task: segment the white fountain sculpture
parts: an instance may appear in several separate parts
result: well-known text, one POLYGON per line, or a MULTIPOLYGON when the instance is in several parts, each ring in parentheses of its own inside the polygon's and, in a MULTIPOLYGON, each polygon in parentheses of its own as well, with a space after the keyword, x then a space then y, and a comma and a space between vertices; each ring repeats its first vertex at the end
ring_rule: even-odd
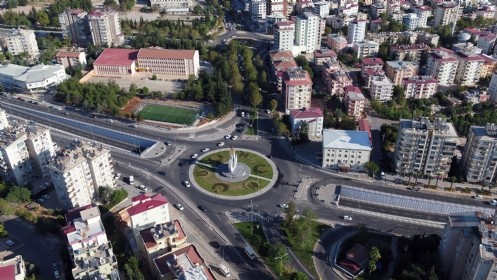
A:
POLYGON ((231 147, 230 153, 230 157, 228 165, 228 169, 231 174, 233 174, 236 169, 237 165, 237 156, 235 151, 233 147, 231 147))

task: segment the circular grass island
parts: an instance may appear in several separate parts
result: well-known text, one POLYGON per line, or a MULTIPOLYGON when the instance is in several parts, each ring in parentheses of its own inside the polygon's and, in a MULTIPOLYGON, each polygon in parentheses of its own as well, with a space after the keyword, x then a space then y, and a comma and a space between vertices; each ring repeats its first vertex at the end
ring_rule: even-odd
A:
POLYGON ((236 178, 232 178, 225 175, 223 171, 230 158, 230 148, 207 153, 198 158, 195 164, 190 167, 190 178, 193 185, 203 192, 217 197, 236 198, 242 199, 248 195, 261 194, 270 189, 274 184, 278 175, 275 164, 265 156, 257 152, 245 149, 236 149, 235 152, 237 156, 238 165, 243 167, 246 171, 243 176, 236 178))

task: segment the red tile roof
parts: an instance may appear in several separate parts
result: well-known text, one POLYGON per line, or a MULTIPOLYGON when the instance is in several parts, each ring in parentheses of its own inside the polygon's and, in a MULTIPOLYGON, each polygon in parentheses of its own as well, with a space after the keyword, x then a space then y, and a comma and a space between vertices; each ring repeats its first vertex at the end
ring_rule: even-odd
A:
POLYGON ((138 203, 131 207, 127 209, 128 215, 133 216, 139 214, 166 204, 168 203, 168 199, 161 194, 159 193, 149 198, 145 198, 138 203))
POLYGON ((79 58, 80 52, 73 52, 59 51, 58 53, 57 51, 56 57, 66 57, 79 58))
POLYGON ((314 52, 314 56, 317 58, 333 57, 337 57, 337 56, 336 52, 330 49, 331 50, 327 50, 324 52, 320 50, 315 50, 314 52))
POLYGON ((359 87, 351 85, 347 86, 344 87, 346 93, 350 92, 361 93, 362 93, 361 89, 359 87))
POLYGON ((167 49, 147 48, 143 48, 139 50, 137 57, 138 59, 143 58, 149 58, 170 59, 193 59, 194 56, 196 52, 196 50, 183 50, 167 49))
POLYGON ((298 66, 294 59, 290 59, 292 60, 282 60, 274 62, 273 67, 277 70, 282 70, 286 71, 291 68, 297 67, 298 66))
MULTIPOLYGON (((185 247, 172 252, 161 256, 153 260, 162 276, 172 272, 166 262, 174 258, 174 256, 186 255, 186 256, 192 264, 192 265, 199 264, 205 265, 205 261, 200 255, 194 245, 189 245, 185 247)), ((204 268, 203 270, 208 280, 214 280, 216 279, 212 273, 209 268, 204 268)))
POLYGON ((14 263, 8 266, 0 267, 0 280, 15 280, 15 274, 16 270, 15 265, 14 263))
POLYGON ((307 71, 304 71, 304 77, 296 79, 290 79, 288 72, 284 72, 283 79, 284 81, 286 86, 290 86, 307 85, 311 85, 312 87, 312 81, 307 71))
POLYGON ((279 27, 294 27, 295 22, 291 21, 281 21, 274 24, 277 25, 279 27))
POLYGON ((271 59, 273 61, 282 59, 286 58, 289 59, 293 59, 293 53, 292 55, 291 51, 282 51, 278 52, 274 52, 270 53, 271 59))
POLYGON ((94 65, 120 66, 129 66, 137 59, 138 50, 134 49, 118 49, 108 48, 103 51, 95 61, 94 65))
POLYGON ((361 61, 362 64, 365 65, 384 65, 384 63, 382 59, 380 58, 363 58, 361 61))
POLYGON ((149 196, 145 194, 141 194, 141 195, 136 196, 131 199, 132 202, 137 202, 151 198, 149 196))
POLYGON ((290 114, 293 119, 299 119, 316 118, 323 117, 323 115, 322 110, 318 107, 310 107, 312 108, 295 110, 290 110, 290 114))

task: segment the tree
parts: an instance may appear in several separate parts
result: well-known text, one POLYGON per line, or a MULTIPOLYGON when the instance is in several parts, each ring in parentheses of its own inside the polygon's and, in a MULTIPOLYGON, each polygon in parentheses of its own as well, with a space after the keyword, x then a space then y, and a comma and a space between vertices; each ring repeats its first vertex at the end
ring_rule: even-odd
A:
POLYGON ((43 10, 39 10, 41 11, 37 12, 36 19, 38 24, 40 24, 42 26, 48 26, 50 24, 50 20, 48 14, 43 10))
POLYGON ((155 74, 153 74, 151 78, 151 80, 157 80, 157 75, 155 74))
POLYGON ((19 0, 19 6, 26 6, 28 4, 28 0, 19 0))
POLYGON ((7 195, 6 200, 11 203, 25 203, 31 201, 31 190, 30 192, 27 188, 21 187, 13 186, 9 191, 7 195))
POLYGON ((7 7, 8 9, 12 9, 18 7, 19 3, 18 0, 8 0, 7 3, 7 7))
POLYGON ((131 280, 144 280, 144 277, 140 270, 139 265, 138 259, 136 257, 132 256, 127 259, 127 260, 124 266, 124 270, 126 277, 126 279, 131 280))
POLYGON ((276 109, 278 105, 278 101, 275 99, 271 99, 270 104, 270 110, 272 111, 276 110, 276 109))
POLYGON ((98 190, 98 195, 100 199, 103 204, 107 204, 111 201, 112 193, 113 195, 113 190, 109 187, 104 186, 100 186, 98 190))
POLYGON ((0 223, 0 237, 6 237, 8 234, 7 229, 6 231, 5 227, 3 223, 0 223))
POLYGON ((306 274, 300 271, 297 271, 293 273, 292 274, 290 278, 290 280, 308 280, 308 278, 306 274))
POLYGON ((368 162, 364 164, 364 168, 365 168, 372 173, 372 177, 374 178, 374 173, 375 175, 377 171, 378 173, 379 167, 375 162, 371 161, 368 162))
POLYGON ((371 248, 369 254, 369 263, 368 267, 369 269, 369 273, 371 273, 375 271, 377 267, 376 268, 376 264, 381 257, 379 249, 375 246, 371 248))
POLYGON ((114 206, 118 204, 122 201, 127 198, 128 194, 126 190, 122 189, 117 189, 119 190, 114 190, 111 197, 111 205, 114 206))
POLYGON ((309 141, 309 137, 308 132, 309 125, 306 121, 302 121, 300 125, 299 135, 299 139, 304 142, 308 142, 309 141))
POLYGON ((458 179, 454 176, 451 176, 449 179, 451 183, 450 185, 450 189, 452 189, 454 182, 458 179))
POLYGON ((250 104, 255 107, 258 107, 263 100, 263 98, 258 87, 256 85, 255 87, 250 89, 250 104))
POLYGON ((0 198, 0 214, 3 215, 12 215, 15 211, 15 210, 12 204, 7 201, 7 200, 0 198))

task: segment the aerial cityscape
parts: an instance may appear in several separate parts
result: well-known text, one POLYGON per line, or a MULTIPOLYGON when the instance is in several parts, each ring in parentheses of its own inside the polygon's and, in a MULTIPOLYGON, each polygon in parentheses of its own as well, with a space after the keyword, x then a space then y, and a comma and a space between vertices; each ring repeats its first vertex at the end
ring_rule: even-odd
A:
POLYGON ((419 280, 497 280, 497 2, 485 0, 150 0, 5 0, 0 3, 0 261, 0 280, 66 279, 85 280, 215 280, 306 279, 419 280))

